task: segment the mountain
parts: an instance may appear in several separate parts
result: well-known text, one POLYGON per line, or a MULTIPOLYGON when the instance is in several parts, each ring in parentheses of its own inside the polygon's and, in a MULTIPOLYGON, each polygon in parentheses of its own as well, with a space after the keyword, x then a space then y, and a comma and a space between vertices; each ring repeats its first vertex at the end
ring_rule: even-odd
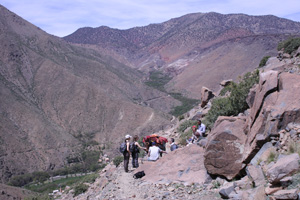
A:
POLYGON ((63 38, 65 40, 74 43, 87 45, 91 46, 95 49, 100 49, 110 55, 123 62, 127 62, 129 66, 140 70, 144 72, 155 70, 160 70, 167 74, 171 75, 173 79, 167 86, 168 91, 178 91, 190 97, 200 98, 201 87, 206 86, 217 92, 219 88, 219 82, 225 79, 236 79, 240 75, 256 68, 263 57, 276 55, 276 49, 278 42, 292 35, 299 35, 300 29, 300 23, 270 15, 264 16, 252 16, 241 14, 232 14, 224 15, 212 12, 210 13, 200 13, 190 14, 177 18, 172 19, 163 23, 153 24, 143 27, 137 27, 126 30, 120 30, 102 26, 97 28, 92 28, 88 27, 79 29, 70 35, 63 38))
POLYGON ((99 143, 102 148, 113 153, 117 151, 116 147, 126 134, 144 134, 158 130, 170 124, 170 117, 167 113, 175 106, 179 105, 178 101, 166 94, 145 86, 142 81, 142 74, 108 56, 101 54, 101 52, 70 44, 59 38, 48 34, 0 5, 0 112, 0 178, 3 182, 13 175, 37 171, 59 169, 65 165, 69 156, 80 154, 83 150, 84 142, 90 142, 94 140, 99 143))

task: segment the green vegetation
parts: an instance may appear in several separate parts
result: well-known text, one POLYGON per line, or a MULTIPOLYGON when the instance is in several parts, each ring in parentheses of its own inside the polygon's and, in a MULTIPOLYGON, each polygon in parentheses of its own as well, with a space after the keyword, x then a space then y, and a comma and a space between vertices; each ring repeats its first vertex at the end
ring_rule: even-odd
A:
POLYGON ((193 108, 199 101, 199 100, 187 98, 187 97, 182 96, 182 94, 178 93, 169 93, 172 97, 180 101, 183 104, 180 106, 176 106, 173 111, 172 111, 169 113, 177 117, 185 113, 193 108))
POLYGON ((80 194, 81 194, 87 191, 89 187, 89 186, 83 183, 80 184, 76 186, 75 185, 74 192, 74 197, 79 195, 80 194))
POLYGON ((290 38, 288 39, 283 41, 279 43, 277 49, 279 50, 284 49, 284 53, 286 53, 290 54, 294 51, 298 49, 300 45, 300 38, 290 38))
POLYGON ((217 98, 212 101, 212 106, 208 113, 203 121, 204 124, 208 127, 206 128, 211 129, 214 123, 220 115, 221 116, 227 116, 236 115, 244 111, 248 108, 248 104, 246 103, 246 99, 250 89, 254 84, 258 83, 259 79, 259 71, 257 70, 253 72, 252 73, 248 72, 240 79, 239 83, 233 83, 229 85, 227 91, 231 92, 229 97, 217 98))
POLYGON ((117 167, 122 163, 124 159, 123 156, 116 156, 113 160, 114 165, 117 167))
POLYGON ((171 80, 171 77, 167 76, 162 73, 158 71, 154 71, 156 72, 150 72, 149 80, 144 83, 149 86, 159 90, 163 92, 167 93, 173 97, 174 98, 181 102, 182 105, 180 106, 175 107, 173 111, 172 111, 169 113, 177 117, 185 113, 194 107, 199 101, 199 100, 187 98, 187 97, 182 96, 182 94, 178 93, 169 93, 165 90, 164 86, 171 80))
POLYGON ((271 56, 264 56, 260 62, 259 65, 259 67, 262 67, 266 65, 266 63, 270 57, 271 56))
POLYGON ((180 115, 178 118, 179 121, 183 120, 185 118, 184 115, 180 115))
POLYGON ((105 167, 105 165, 100 165, 98 162, 100 152, 98 151, 83 151, 80 157, 72 159, 70 158, 67 159, 69 162, 70 160, 74 161, 78 161, 78 163, 73 163, 71 166, 60 169, 54 171, 42 172, 35 172, 21 175, 13 176, 9 182, 8 184, 13 186, 20 187, 24 186, 30 183, 41 184, 42 184, 52 176, 65 175, 79 173, 84 173, 88 172, 97 171, 97 170, 105 167))
MULTIPOLYGON (((98 177, 98 173, 95 173, 87 175, 83 176, 71 177, 61 179, 51 182, 47 182, 43 184, 30 184, 24 187, 27 189, 36 192, 44 194, 47 194, 53 191, 61 188, 61 189, 65 189, 66 186, 79 185, 85 183, 91 183, 95 182, 96 178, 98 177)), ((39 196, 38 200, 40 198, 39 196)))
POLYGON ((177 129, 177 131, 183 133, 188 127, 192 127, 193 125, 197 125, 197 121, 193 120, 185 120, 187 121, 183 121, 179 126, 177 129))
POLYGON ((186 140, 190 138, 192 135, 192 129, 191 129, 188 131, 186 131, 187 128, 192 127, 192 126, 197 124, 197 121, 191 120, 186 120, 181 123, 177 129, 178 132, 180 133, 179 144, 184 145, 186 144, 186 140))
POLYGON ((298 153, 300 157, 300 143, 294 142, 296 141, 291 141, 288 145, 288 152, 287 153, 289 154, 298 153))
POLYGON ((31 195, 27 197, 24 198, 24 200, 52 200, 54 199, 47 194, 37 194, 35 195, 31 195))
POLYGON ((289 185, 287 189, 298 189, 300 186, 300 173, 296 173, 298 174, 294 174, 292 177, 292 181, 290 185, 289 185))
POLYGON ((232 86, 231 82, 230 84, 226 86, 223 88, 222 89, 219 94, 220 96, 224 96, 227 92, 231 92, 232 86))
POLYGON ((40 172, 33 172, 35 173, 21 175, 15 176, 10 180, 9 185, 15 186, 17 187, 21 187, 31 182, 38 183, 42 183, 47 180, 50 176, 47 172, 42 172, 38 171, 40 172))
POLYGON ((180 134, 179 140, 179 144, 181 145, 185 145, 188 143, 186 141, 190 138, 192 137, 192 129, 189 130, 180 134))
POLYGON ((267 159, 266 162, 268 164, 277 160, 278 156, 279 155, 275 152, 270 152, 270 154, 269 154, 267 159))
POLYGON ((158 71, 153 71, 155 72, 150 72, 149 79, 145 84, 149 86, 157 89, 163 92, 167 92, 166 91, 164 87, 171 79, 172 78, 165 75, 158 71))

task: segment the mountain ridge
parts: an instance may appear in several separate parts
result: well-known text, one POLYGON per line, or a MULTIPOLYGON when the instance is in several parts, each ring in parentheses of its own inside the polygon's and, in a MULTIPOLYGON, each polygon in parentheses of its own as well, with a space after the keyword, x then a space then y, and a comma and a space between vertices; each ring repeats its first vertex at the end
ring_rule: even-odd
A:
POLYGON ((180 103, 165 93, 144 85, 142 81, 142 74, 110 57, 92 49, 69 44, 60 38, 48 34, 0 5, 0 46, 2 50, 0 54, 0 140, 1 144, 0 153, 0 166, 1 182, 5 182, 13 175, 28 173, 35 171, 55 170, 66 166, 68 157, 80 154, 84 149, 85 144, 81 141, 81 137, 96 141, 98 149, 106 149, 111 155, 117 152, 116 146, 124 135, 129 133, 138 135, 157 130, 169 125, 171 116, 166 113, 180 103), (164 112, 159 111, 163 106, 164 112))
POLYGON ((128 65, 145 73, 158 70, 174 78, 166 87, 169 92, 179 92, 185 94, 186 96, 199 99, 199 94, 202 86, 206 86, 217 92, 219 88, 218 83, 227 78, 237 79, 242 73, 251 71, 256 68, 263 57, 268 55, 272 56, 276 55, 278 42, 283 40, 292 35, 299 35, 300 29, 300 23, 270 15, 260 16, 253 16, 242 14, 230 14, 224 15, 213 12, 209 13, 202 13, 190 14, 169 20, 165 22, 141 27, 136 27, 124 30, 112 29, 108 27, 88 28, 89 29, 82 28, 63 38, 65 40, 74 43, 89 45, 96 49, 103 51, 112 56, 117 55, 116 59, 129 63, 128 65), (217 62, 212 60, 208 61, 202 58, 209 57, 220 57, 220 53, 213 50, 220 51, 233 43, 238 43, 241 49, 240 51, 233 48, 225 50, 232 55, 232 61, 236 58, 245 57, 246 52, 249 57, 246 61, 237 59, 235 70, 231 70, 232 63, 222 64, 222 59, 217 62), (218 70, 213 69, 205 75, 211 77, 218 75, 218 76, 210 80, 200 81, 196 78, 201 76, 201 71, 215 65, 220 65, 219 68, 225 68, 229 70, 224 72, 224 79, 220 78, 218 70), (192 86, 187 82, 194 79, 198 82, 192 86), (194 74, 194 77, 186 78, 186 74, 194 74), (248 48, 251 44, 253 48, 248 48), (205 66, 200 64, 205 62, 205 66), (236 69, 240 69, 236 73, 236 69))

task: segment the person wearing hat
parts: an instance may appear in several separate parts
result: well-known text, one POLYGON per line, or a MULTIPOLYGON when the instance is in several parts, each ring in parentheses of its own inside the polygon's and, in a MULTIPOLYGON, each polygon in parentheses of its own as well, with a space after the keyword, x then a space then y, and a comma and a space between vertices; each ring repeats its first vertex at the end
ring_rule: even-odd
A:
POLYGON ((130 156, 130 151, 129 146, 130 148, 130 142, 131 136, 127 134, 125 137, 125 141, 127 149, 126 148, 126 152, 125 150, 123 154, 124 158, 124 168, 125 172, 129 172, 128 168, 130 156))

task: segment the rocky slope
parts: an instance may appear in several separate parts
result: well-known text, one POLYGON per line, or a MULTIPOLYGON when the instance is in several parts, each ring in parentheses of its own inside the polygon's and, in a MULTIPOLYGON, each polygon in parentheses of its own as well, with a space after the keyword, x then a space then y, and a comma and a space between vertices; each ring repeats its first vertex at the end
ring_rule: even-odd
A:
MULTIPOLYGON (((293 58, 270 58, 266 66, 260 70, 260 82, 249 92, 248 101, 250 109, 236 117, 219 117, 207 138, 198 144, 192 144, 168 153, 156 162, 143 161, 139 168, 126 174, 121 166, 117 168, 110 164, 100 173, 100 177, 91 185, 86 193, 73 197, 73 190, 69 189, 58 195, 56 199, 164 199, 251 199, 255 200, 266 199, 299 199, 300 173, 300 117, 299 113, 300 107, 299 89, 300 71, 299 66, 300 60, 296 53, 293 58), (141 170, 145 172, 146 176, 139 180, 132 179, 132 175, 141 170)), ((175 127, 163 133, 171 137, 178 137, 175 127)), ((199 108, 189 113, 191 119, 195 116, 191 113, 202 112, 205 108, 199 108)))
POLYGON ((81 151, 81 142, 85 137, 87 141, 95 140, 102 146, 109 143, 110 150, 113 154, 115 145, 120 141, 115 138, 122 138, 126 133, 139 134, 163 128, 170 123, 167 113, 174 106, 180 103, 166 94, 150 88, 144 85, 141 80, 141 74, 111 58, 93 50, 68 44, 61 39, 48 34, 1 6, 0 7, 0 103, 0 167, 1 181, 6 180, 13 175, 35 171, 57 169, 67 163, 66 158, 81 151), (160 108, 165 113, 159 112, 160 108))
POLYGON ((299 34, 300 30, 300 23, 272 16, 251 16, 240 14, 236 14, 224 15, 216 13, 195 13, 172 19, 163 23, 153 24, 143 27, 138 27, 125 30, 112 29, 108 27, 88 28, 82 28, 70 35, 63 38, 69 42, 88 45, 112 55, 133 67, 143 71, 160 70, 174 77, 167 87, 169 91, 175 90, 193 98, 200 98, 200 91, 202 86, 207 86, 216 92, 219 88, 218 83, 223 80, 228 79, 236 79, 239 75, 252 70, 257 67, 261 59, 267 55, 276 55, 276 47, 278 42, 291 35, 299 34))

